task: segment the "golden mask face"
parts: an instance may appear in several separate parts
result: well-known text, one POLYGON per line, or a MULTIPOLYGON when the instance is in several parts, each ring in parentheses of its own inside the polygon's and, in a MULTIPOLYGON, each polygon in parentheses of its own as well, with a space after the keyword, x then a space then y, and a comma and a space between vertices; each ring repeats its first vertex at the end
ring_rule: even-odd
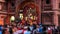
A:
POLYGON ((10 20, 13 21, 15 20, 15 17, 13 16, 12 15, 10 20))
POLYGON ((21 21, 23 18, 23 14, 19 14, 21 21))

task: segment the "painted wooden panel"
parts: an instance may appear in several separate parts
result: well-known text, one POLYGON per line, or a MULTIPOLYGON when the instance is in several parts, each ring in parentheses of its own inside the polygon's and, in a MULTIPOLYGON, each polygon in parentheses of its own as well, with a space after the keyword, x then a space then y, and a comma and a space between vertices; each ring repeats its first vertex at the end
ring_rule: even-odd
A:
POLYGON ((4 22, 3 21, 5 20, 1 19, 0 20, 0 25, 4 25, 4 22))
POLYGON ((2 7, 2 6, 0 3, 0 11, 2 7))

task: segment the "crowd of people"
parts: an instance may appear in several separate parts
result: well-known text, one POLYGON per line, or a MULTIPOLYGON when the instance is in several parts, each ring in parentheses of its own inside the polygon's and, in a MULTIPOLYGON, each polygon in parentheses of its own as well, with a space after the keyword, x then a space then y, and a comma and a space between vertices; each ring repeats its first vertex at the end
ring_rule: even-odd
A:
POLYGON ((58 32, 57 27, 51 26, 46 27, 41 24, 37 24, 36 21, 32 21, 34 22, 31 24, 27 23, 27 22, 23 24, 22 23, 18 23, 8 24, 3 25, 5 26, 0 25, 0 34, 58 34, 58 32))

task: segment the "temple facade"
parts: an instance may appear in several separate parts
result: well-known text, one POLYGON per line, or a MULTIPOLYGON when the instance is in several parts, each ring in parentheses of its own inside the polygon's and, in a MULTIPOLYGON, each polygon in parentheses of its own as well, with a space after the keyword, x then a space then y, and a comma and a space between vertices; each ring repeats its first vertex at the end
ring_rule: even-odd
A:
POLYGON ((60 24, 60 0, 0 0, 0 24, 3 25, 6 23, 8 24, 14 22, 18 22, 19 20, 23 20, 23 19, 27 21, 34 21, 34 20, 38 22, 39 23, 45 24, 48 25, 52 25, 59 26, 60 24))

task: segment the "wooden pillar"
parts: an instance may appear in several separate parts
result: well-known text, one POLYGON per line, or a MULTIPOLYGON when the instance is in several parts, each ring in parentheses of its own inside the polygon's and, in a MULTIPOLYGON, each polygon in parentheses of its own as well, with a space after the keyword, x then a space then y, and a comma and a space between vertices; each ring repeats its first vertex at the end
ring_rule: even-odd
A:
POLYGON ((0 25, 4 25, 4 20, 6 16, 7 15, 0 15, 0 25))
POLYGON ((56 12, 55 11, 53 17, 54 15, 54 23, 57 27, 58 25, 58 16, 56 12))
POLYGON ((54 16, 53 14, 54 18, 54 22, 55 26, 58 26, 58 14, 59 4, 59 0, 52 0, 53 4, 54 16))
POLYGON ((4 19, 6 16, 6 15, 2 13, 6 13, 4 11, 4 6, 5 0, 0 0, 0 14, 1 12, 0 17, 0 25, 4 25, 4 19))
POLYGON ((37 4, 39 9, 37 10, 39 10, 39 14, 38 19, 39 23, 41 23, 41 0, 36 0, 36 4, 37 4))
POLYGON ((10 8, 10 2, 8 2, 8 7, 6 19, 5 18, 6 24, 9 24, 10 22, 10 14, 9 16, 10 8))
POLYGON ((16 0, 15 7, 16 7, 15 12, 15 17, 18 18, 18 3, 19 5, 18 0, 16 0))

